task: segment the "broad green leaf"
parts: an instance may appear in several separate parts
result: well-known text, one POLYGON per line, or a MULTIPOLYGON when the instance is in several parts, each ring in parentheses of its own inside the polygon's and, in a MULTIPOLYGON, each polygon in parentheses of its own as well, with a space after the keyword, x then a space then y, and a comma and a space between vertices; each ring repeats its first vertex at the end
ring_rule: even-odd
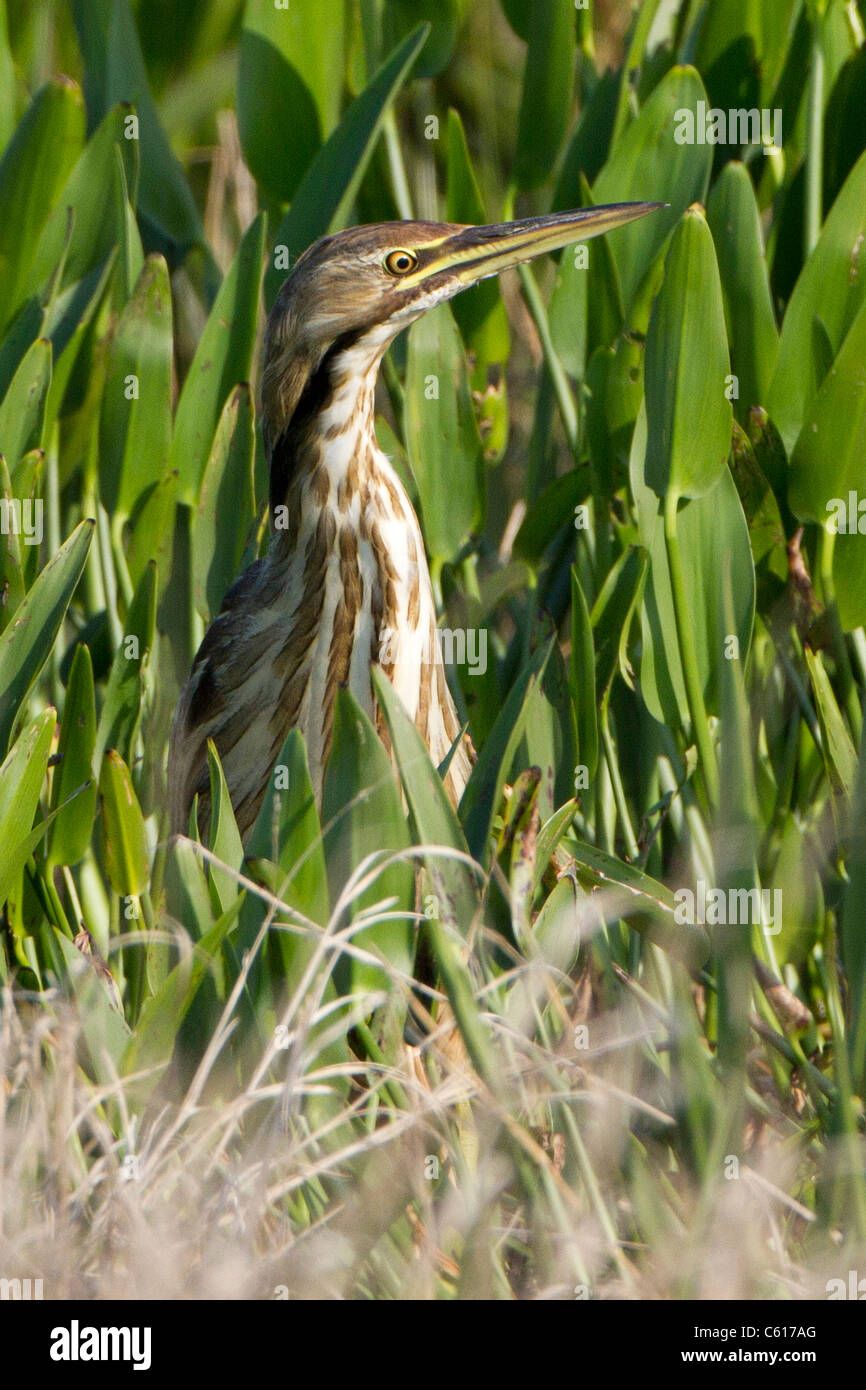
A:
POLYGON ((639 610, 648 569, 649 555, 642 546, 630 546, 617 560, 607 576, 590 615, 596 652, 596 684, 601 705, 608 705, 614 678, 618 672, 629 686, 633 687, 631 666, 628 656, 628 645, 633 619, 639 610))
POLYGON ((387 47, 392 48, 421 21, 429 23, 430 33, 420 53, 415 70, 416 78, 436 78, 446 67, 456 44, 464 0, 389 0, 383 12, 383 38, 387 47))
MULTIPOLYGON (((474 359, 472 379, 477 390, 486 388, 488 366, 504 363, 508 358, 510 347, 509 327, 497 277, 490 277, 455 297, 452 310, 467 349, 474 359)), ((488 221, 471 161, 462 122, 458 113, 451 108, 448 115, 447 147, 448 151, 446 209, 447 221, 460 224, 479 225, 488 221)), ((501 452, 507 436, 506 396, 504 386, 498 398, 494 435, 485 438, 486 449, 501 452)))
POLYGON ((147 259, 131 299, 120 319, 111 345, 100 418, 100 491, 103 502, 115 525, 128 518, 137 500, 154 484, 162 480, 169 463, 171 432, 172 308, 167 266, 160 255, 147 259))
POLYGON ((583 380, 586 357, 588 310, 587 300, 590 275, 590 248, 586 243, 563 249, 548 307, 548 315, 551 339, 564 369, 578 380, 583 380))
POLYGON ((208 622, 216 615, 227 591, 239 572, 249 532, 255 521, 253 474, 255 441, 253 409, 248 385, 240 385, 234 389, 226 403, 218 424, 212 450, 201 483, 198 505, 194 518, 193 544, 194 552, 194 589, 196 606, 204 621, 208 622))
POLYGON ((590 784, 598 764, 598 735, 595 663, 592 630, 589 612, 576 569, 571 567, 571 636, 570 687, 575 730, 575 758, 578 765, 586 770, 587 779, 590 784))
POLYGON ((0 843, 3 847, 0 863, 0 904, 4 903, 16 878, 33 849, 31 830, 45 776, 56 720, 54 708, 48 708, 21 733, 0 768, 0 843))
POLYGON ((603 914, 609 923, 620 918, 668 952, 694 969, 706 962, 709 954, 709 940, 702 926, 676 920, 674 914, 677 904, 671 890, 642 871, 617 859, 594 846, 570 839, 566 842, 568 852, 577 863, 579 875, 584 874, 591 885, 623 890, 612 895, 613 901, 603 914))
POLYGON ((712 240, 702 209, 695 207, 688 209, 674 235, 666 260, 664 283, 652 309, 645 353, 645 386, 648 438, 645 479, 660 498, 700 497, 712 489, 722 475, 731 446, 732 412, 726 389, 730 369, 720 281, 712 240))
POLYGON ((102 760, 99 782, 104 860, 107 877, 113 891, 122 897, 139 897, 149 886, 149 857, 145 824, 127 765, 116 750, 109 749, 102 760))
POLYGON ((616 490, 623 475, 627 472, 633 429, 642 398, 644 346, 642 341, 627 334, 618 337, 613 348, 599 347, 593 354, 586 373, 586 386, 589 394, 586 406, 586 428, 596 476, 603 491, 609 495, 616 490))
POLYGON ((428 549, 437 560, 452 560, 483 524, 485 508, 485 476, 483 452, 469 388, 463 344, 449 305, 445 302, 430 310, 414 323, 409 331, 406 383, 406 442, 420 497, 423 529, 428 549))
MULTIPOLYGON (((583 358, 590 358, 599 347, 611 347, 623 330, 625 319, 621 281, 611 242, 607 237, 597 237, 588 244, 589 259, 587 289, 586 324, 586 339, 583 358)), ((580 175, 580 206, 590 207, 596 204, 585 176, 580 175)), ((563 292, 568 300, 569 290, 567 285, 563 292)), ((575 256, 575 271, 579 270, 575 256)))
POLYGON ((762 243, 759 213, 750 177, 744 165, 731 161, 726 164, 709 197, 707 215, 715 246, 721 280, 731 359, 731 369, 738 381, 738 392, 733 405, 738 418, 744 419, 749 406, 766 403, 778 351, 778 337, 762 243))
POLYGON ((326 142, 307 171, 275 236, 274 255, 265 278, 266 308, 271 307, 287 270, 312 241, 339 226, 344 226, 382 127, 384 116, 401 88, 429 32, 429 25, 418 27, 390 56, 366 88, 346 110, 339 125, 326 142))
MULTIPOLYGON (((522 737, 512 763, 511 776, 518 777, 526 768, 536 768, 540 774, 537 798, 538 811, 543 820, 547 819, 558 805, 574 793, 575 735, 568 668, 558 645, 554 640, 548 660, 535 686, 527 691, 526 716, 522 737)), ((553 627, 545 622, 537 641, 553 627)))
POLYGON ((303 737, 298 729, 289 732, 271 775, 261 809, 247 847, 249 859, 268 858, 281 870, 276 891, 284 900, 308 917, 324 926, 328 921, 329 907, 328 882, 320 822, 308 767, 303 737))
POLYGON ((112 664, 98 725, 95 746, 95 759, 98 766, 106 748, 113 748, 127 758, 131 757, 133 740, 141 715, 142 693, 142 676, 154 642, 156 615, 156 567, 151 561, 145 569, 134 595, 124 622, 124 632, 112 664))
MULTIPOLYGON (((208 748, 211 806, 209 846, 213 854, 230 869, 239 870, 243 860, 243 846, 233 810, 226 780, 214 742, 209 738, 208 748)), ((209 871, 216 907, 223 913, 228 911, 242 890, 234 877, 225 869, 211 863, 209 871)))
POLYGON ((87 520, 82 522, 40 573, 34 585, 18 608, 14 619, 0 637, 0 753, 6 751, 16 714, 49 655, 84 566, 91 539, 94 522, 87 520))
POLYGON ((171 467, 179 471, 179 501, 194 507, 198 501, 202 478, 223 408, 234 386, 250 381, 267 221, 261 213, 245 233, 231 267, 218 293, 183 386, 175 419, 171 453, 171 467))
POLYGON ((94 689, 91 657, 87 646, 81 643, 76 646, 62 714, 58 750, 59 763, 53 775, 51 807, 58 812, 52 827, 47 858, 49 866, 75 864, 84 856, 90 844, 96 808, 97 787, 94 771, 94 754, 96 730, 94 689), (81 787, 85 788, 69 805, 65 804, 81 787))
POLYGON ((202 241, 203 235, 192 192, 166 137, 149 86, 147 73, 129 0, 73 0, 72 10, 85 67, 85 89, 90 119, 94 125, 117 103, 130 103, 135 109, 139 122, 140 170, 137 204, 148 249, 162 251, 175 262, 190 247, 202 241))
POLYGON ((0 161, 0 300, 0 331, 6 326, 24 302, 32 263, 41 231, 82 148, 84 135, 84 108, 79 86, 65 77, 57 77, 39 90, 0 161))
POLYGON ((9 42, 6 0, 0 0, 0 154, 4 150, 13 133, 15 125, 16 105, 15 74, 13 58, 9 42))
POLYGON ((426 748, 391 684, 376 665, 371 671, 375 694, 384 715, 413 822, 416 842, 430 848, 425 860, 433 892, 425 907, 426 928, 435 962, 470 1059, 493 1092, 501 1091, 498 1063, 485 1026, 480 1019, 470 975, 457 942, 469 936, 478 906, 478 897, 469 866, 437 850, 456 850, 466 854, 466 845, 443 786, 432 767, 426 748))
POLYGON ((796 14, 797 0, 774 0, 770 5, 761 0, 715 0, 701 12, 696 49, 696 66, 705 73, 711 105, 763 108, 769 106, 782 71, 793 32, 792 21, 796 14))
POLYGON ((866 271, 862 249, 866 238, 866 151, 851 171, 827 216, 818 241, 795 285, 783 322, 777 363, 766 406, 787 448, 791 453, 819 386, 812 347, 813 321, 818 318, 826 331, 833 354, 838 353, 866 298, 866 271))
POLYGON ((573 469, 554 480, 529 506, 514 542, 514 553, 534 565, 538 564, 562 528, 567 526, 571 536, 575 523, 575 507, 584 501, 588 492, 589 481, 579 470, 573 469))
POLYGON ((293 0, 286 6, 275 6, 272 0, 246 0, 239 50, 237 106, 239 129, 245 161, 256 179, 273 198, 286 203, 294 197, 300 181, 327 136, 338 122, 344 52, 344 0, 323 5, 320 0, 293 0))
POLYGON ((131 110, 128 105, 118 105, 109 112, 89 140, 60 193, 55 207, 43 229, 29 273, 29 288, 37 291, 64 258, 60 287, 64 288, 80 280, 105 261, 115 244, 117 231, 114 220, 105 213, 114 200, 118 157, 122 160, 128 187, 135 189, 138 167, 138 141, 125 137, 131 110), (67 247, 69 209, 74 213, 71 238, 67 247))
POLYGON ((132 586, 137 587, 148 565, 155 561, 158 574, 157 590, 161 598, 170 582, 174 558, 173 551, 178 481, 176 472, 171 472, 157 483, 151 486, 138 500, 130 521, 126 562, 132 586))
MULTIPOLYGON (((718 635, 724 631, 721 577, 727 556, 731 555, 736 621, 735 631, 730 636, 738 639, 739 659, 745 662, 751 636, 755 598, 755 578, 747 523, 730 473, 726 468, 714 490, 679 507, 677 526, 686 593, 689 601, 698 668, 709 714, 718 711, 718 676, 720 663, 726 659, 718 635)), ((650 553, 650 568, 641 611, 642 651, 640 669, 641 693, 653 717, 673 728, 688 728, 689 715, 682 672, 663 525, 657 498, 645 482, 643 462, 646 448, 646 411, 642 406, 635 428, 631 460, 631 485, 636 504, 640 542, 650 553)))
POLYGON ((539 648, 515 681, 473 768, 461 800, 460 811, 467 843, 473 856, 481 862, 487 862, 489 855, 488 843, 493 820, 499 810, 504 785, 523 735, 532 695, 541 680, 551 654, 551 643, 539 648))
POLYGON ((25 452, 42 446, 46 404, 52 373, 52 352, 50 342, 41 337, 35 341, 22 360, 7 392, 0 405, 0 452, 5 458, 11 474, 25 452))
POLYGON ((694 68, 675 67, 664 76, 630 126, 622 134, 593 187, 594 203, 626 202, 635 200, 664 201, 671 205, 655 212, 652 216, 618 230, 610 246, 618 269, 625 304, 628 308, 666 240, 688 207, 705 197, 712 160, 712 147, 687 141, 689 116, 694 120, 699 102, 707 100, 703 85, 694 68))
POLYGON ((82 279, 61 292, 49 307, 44 317, 41 332, 52 343, 53 369, 46 407, 45 434, 47 439, 62 409, 72 412, 80 405, 91 382, 91 372, 102 371, 95 366, 93 356, 87 364, 79 363, 79 355, 83 346, 91 341, 90 330, 112 278, 115 255, 112 251, 102 266, 98 266, 82 279), (75 398, 72 379, 74 370, 80 366, 79 398, 75 398), (73 400, 67 399, 67 385, 73 400))
POLYGON ((866 306, 864 301, 822 385, 804 413, 803 424, 790 460, 788 499, 792 509, 801 520, 813 520, 824 526, 834 517, 833 501, 848 503, 849 492, 863 492, 866 450, 866 306))
POLYGON ((822 752, 830 781, 835 790, 849 797, 853 794, 857 772, 857 753, 820 656, 807 648, 805 655, 822 735, 822 752))
POLYGON ((524 71, 513 177, 520 189, 533 188, 544 182, 553 170, 570 119, 575 65, 575 19, 573 7, 565 0, 535 0, 529 15, 528 48, 524 71))
POLYGON ((785 549, 786 542, 785 529, 773 490, 758 461, 750 439, 735 422, 730 467, 748 525, 753 557, 756 567, 768 556, 767 565, 782 581, 788 578, 788 561, 785 549))
POLYGON ((118 315, 131 297, 144 264, 144 253, 123 159, 119 149, 115 148, 115 180, 113 190, 114 219, 118 244, 118 251, 113 290, 113 303, 118 315))
MULTIPOLYGON (((384 714, 395 758, 415 828, 415 842, 431 847, 440 846, 467 854, 467 845, 443 784, 433 768, 426 747, 387 678, 374 665, 372 673, 375 694, 384 714)), ((477 906, 477 897, 471 871, 464 863, 431 852, 426 861, 435 892, 439 898, 439 914, 454 925, 460 935, 468 935, 477 906)))
MULTIPOLYGON (((863 543, 866 526, 861 513, 860 522, 864 530, 855 534, 841 534, 836 537, 833 556, 833 578, 840 619, 844 629, 852 630, 866 624, 866 547, 863 543)), ((863 498, 858 494, 861 504, 863 498)))
POLYGON ((128 1087, 139 1104, 154 1090, 173 1055, 180 1027, 208 973, 218 967, 219 956, 225 938, 235 925, 242 900, 237 897, 232 905, 190 947, 170 972, 154 994, 145 1001, 121 1061, 120 1074, 127 1078, 138 1072, 148 1072, 128 1087))
MULTIPOLYGON (((332 748, 324 782, 322 816, 325 855, 332 902, 336 902, 351 875, 367 856, 381 851, 398 852, 409 847, 410 839, 398 785, 386 752, 373 725, 348 689, 338 689, 335 700, 332 748)), ((380 956, 403 973, 412 974, 415 951, 415 927, 411 920, 380 921, 352 937, 353 944, 380 956)), ((397 899, 390 911, 410 913, 414 906, 414 867, 411 859, 390 863, 364 892, 352 898, 346 921, 385 899, 397 899)), ((334 975, 340 993, 389 988, 388 973, 348 956, 340 960, 334 975)))

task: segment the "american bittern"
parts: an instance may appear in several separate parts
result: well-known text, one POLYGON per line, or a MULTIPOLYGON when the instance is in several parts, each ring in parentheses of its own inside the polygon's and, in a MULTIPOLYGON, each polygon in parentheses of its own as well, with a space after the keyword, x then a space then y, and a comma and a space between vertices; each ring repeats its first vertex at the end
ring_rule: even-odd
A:
MULTIPOLYGON (((459 725, 437 641, 434 600, 419 524, 402 484, 375 441, 374 394, 380 360, 395 336, 429 308, 507 267, 612 229, 652 211, 658 204, 635 203, 596 207, 483 227, 407 221, 353 228, 319 240, 303 254, 285 281, 267 323, 261 391, 261 419, 270 474, 271 541, 269 550, 234 583, 198 651, 173 722, 169 769, 172 830, 185 831, 193 798, 198 794, 201 829, 209 818, 207 739, 218 748, 241 835, 248 835, 280 749, 292 726, 302 730, 318 799, 331 738, 335 690, 344 682, 383 732, 372 692, 370 665, 379 661, 438 765, 457 740, 459 725)), ((461 743, 450 762, 445 786, 456 805, 470 772, 469 754, 461 743)))

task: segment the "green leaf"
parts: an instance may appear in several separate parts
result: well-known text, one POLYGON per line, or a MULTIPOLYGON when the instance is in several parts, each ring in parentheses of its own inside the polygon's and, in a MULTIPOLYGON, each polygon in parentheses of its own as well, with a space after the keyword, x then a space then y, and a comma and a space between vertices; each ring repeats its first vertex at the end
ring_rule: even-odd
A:
POLYGON ((40 573, 34 585, 19 607, 13 620, 0 637, 0 753, 6 750, 17 712, 50 653, 82 571, 90 544, 94 523, 88 520, 82 522, 40 573))
MULTIPOLYGON (((42 334, 52 343, 53 371, 46 407, 45 437, 49 439, 51 430, 62 409, 73 410, 80 404, 80 400, 66 401, 66 390, 78 361, 80 350, 89 341, 91 326, 112 279, 114 262, 112 252, 102 266, 98 266, 81 280, 60 293, 46 311, 41 329, 42 334)), ((95 370, 92 361, 82 374, 81 394, 86 390, 88 368, 95 370)))
POLYGON ((628 645, 633 619, 639 610, 648 569, 649 555, 642 546, 629 546, 618 559, 608 574, 590 615, 596 650, 596 684, 601 705, 607 705, 615 675, 619 673, 629 686, 633 688, 631 665, 628 656, 628 645))
POLYGON ((819 318, 828 336, 834 357, 866 301, 866 271, 862 247, 866 241, 866 152, 856 163, 826 218, 818 242, 800 274, 788 304, 783 324, 776 367, 766 406, 790 455, 820 384, 812 348, 812 325, 819 318))
POLYGON ((630 305, 671 231, 689 206, 705 197, 712 160, 712 146, 678 141, 677 133, 687 134, 688 115, 695 119, 698 102, 707 100, 703 84, 693 68, 675 67, 663 77, 642 108, 639 115, 621 135, 592 189, 595 203, 638 201, 664 201, 670 204, 647 219, 619 229, 610 246, 618 269, 625 306, 630 305))
POLYGON ((552 650, 552 643, 547 643, 544 648, 539 648, 515 681, 473 768, 460 804, 461 818, 470 852, 481 862, 487 862, 489 855, 489 838, 494 817, 499 811, 504 785, 523 735, 532 695, 541 681, 552 650))
POLYGON ((739 418, 744 419, 749 407, 766 402, 775 367, 779 338, 774 315, 761 234, 759 212, 750 177, 744 165, 737 162, 728 162, 710 193, 707 211, 708 223, 713 236, 720 274, 731 357, 731 369, 738 379, 738 392, 734 408, 739 418))
POLYGON ((344 6, 341 0, 323 6, 320 0, 291 0, 290 5, 277 7, 272 0, 247 0, 239 48, 237 107, 239 128, 244 157, 250 171, 271 197, 285 203, 293 199, 302 176, 338 120, 344 52, 344 6))
POLYGON ((189 506, 197 505, 203 475, 223 408, 234 386, 250 381, 266 230, 265 214, 260 214, 247 230, 217 296, 184 383, 175 418, 170 465, 179 472, 179 500, 189 506))
POLYGON ((121 316, 111 345, 100 418, 100 494, 115 526, 128 518, 137 500, 166 474, 170 454, 171 422, 172 308, 167 265, 161 256, 151 256, 144 265, 132 298, 121 316))
MULTIPOLYGON (((210 850, 230 869, 239 870, 243 861, 243 846, 232 806, 227 784, 216 747, 212 739, 208 739, 208 755, 210 779, 211 812, 210 823, 210 850)), ((221 912, 227 912, 241 891, 238 882, 227 870, 210 864, 210 877, 216 905, 221 912)))
POLYGON ((149 886, 149 857, 145 824, 127 765, 116 750, 111 749, 103 756, 99 781, 99 789, 102 812, 102 833, 105 869, 111 888, 122 897, 139 897, 149 886))
POLYGON ((449 305, 443 302, 423 315, 409 330, 406 382, 406 443, 421 502, 422 522, 428 550, 438 560, 452 560, 483 524, 485 507, 485 473, 482 447, 469 388, 463 345, 449 305))
POLYGON ((589 612, 576 569, 572 566, 571 577, 572 615, 570 673, 570 689, 575 728, 575 756, 577 764, 586 768, 590 784, 598 764, 598 730, 595 661, 592 630, 589 612))
POLYGON ((634 426, 642 398, 644 346, 642 341, 625 334, 618 337, 613 348, 600 347, 592 354, 586 374, 586 384, 589 394, 586 407, 586 424, 590 450, 596 474, 603 488, 613 493, 627 469, 634 426))
MULTIPOLYGON (((337 689, 335 702, 332 746, 324 784, 322 810, 325 855, 332 902, 336 902, 352 873, 367 856, 379 852, 397 852, 409 848, 410 838, 399 789, 387 753, 373 725, 348 689, 337 689)), ((415 952, 415 928, 411 920, 380 921, 352 937, 353 944, 383 958, 401 972, 411 976, 415 952)), ((414 905, 414 868, 411 859, 390 863, 364 892, 354 896, 345 920, 350 920, 378 902, 394 897, 396 901, 391 911, 410 913, 414 905)), ((341 959, 334 974, 339 993, 390 988, 387 972, 348 956, 341 959)))
POLYGON ((280 897, 310 918, 324 926, 328 922, 329 910, 328 881, 320 821, 308 768, 303 736, 296 728, 289 732, 269 780, 264 799, 247 847, 248 858, 268 858, 282 870, 276 889, 280 897))
POLYGON ((389 0, 382 15, 384 43, 392 48, 421 21, 429 23, 430 32, 417 61, 414 75, 419 79, 436 77, 445 69, 454 49, 460 25, 462 0, 389 0))
POLYGON ((834 789, 849 797, 853 794, 857 771, 857 754, 819 653, 815 653, 806 648, 805 655, 822 735, 822 752, 829 779, 834 789))
POLYGON ((142 675, 154 643, 156 614, 156 565, 151 561, 145 569, 134 595, 124 622, 124 632, 113 661, 98 726, 95 747, 95 758, 98 765, 106 748, 114 748, 127 758, 131 757, 134 736, 141 715, 142 697, 142 675))
MULTIPOLYGON (((3 847, 0 863, 0 904, 4 903, 34 846, 31 830, 47 768, 56 719, 54 708, 48 708, 21 733, 0 768, 0 843, 3 847)), ((40 837, 45 828, 44 822, 36 838, 40 837)))
POLYGON ((5 0, 0 0, 0 153, 4 150, 14 131, 16 115, 16 88, 14 62, 9 42, 7 13, 5 0))
POLYGON ((237 897, 230 908, 195 942, 170 972, 154 994, 145 1001, 123 1054, 119 1070, 121 1076, 130 1077, 137 1073, 148 1073, 137 1078, 128 1089, 139 1104, 151 1094, 172 1058, 180 1027, 207 975, 217 967, 223 942, 236 923, 242 900, 237 897))
POLYGON ((221 415, 212 449, 201 484, 193 531, 194 591, 196 607, 206 623, 215 616, 227 591, 239 572, 250 529, 255 521, 253 470, 255 443, 253 410, 249 386, 241 384, 232 392, 221 415))
MULTIPOLYGON (((416 843, 467 853, 466 842, 441 780, 432 766, 426 747, 390 683, 375 665, 371 671, 375 693, 385 718, 395 759, 403 785, 415 829, 416 843)), ((439 904, 439 914, 452 924, 461 936, 468 934, 477 906, 477 897, 471 873, 466 865, 452 858, 430 853, 426 862, 439 904)))
MULTIPOLYGON (((344 226, 382 127, 385 115, 403 84, 429 32, 429 25, 418 27, 390 56, 367 87, 345 112, 339 125, 326 142, 307 171, 275 236, 275 251, 284 248, 290 266, 312 241, 339 226, 344 226)), ((286 272, 286 262, 272 260, 265 278, 265 299, 268 309, 272 305, 286 272)))
POLYGON ((790 506, 800 519, 816 521, 823 526, 833 519, 832 501, 842 501, 847 505, 849 492, 862 491, 866 450, 866 390, 864 386, 864 363, 866 359, 866 305, 864 301, 821 387, 805 412, 802 427, 791 458, 788 497, 790 506))
POLYGON ((40 336, 33 344, 22 359, 9 388, 0 405, 0 451, 6 459, 11 475, 22 457, 28 450, 42 447, 46 405, 52 372, 52 352, 50 342, 40 336))
POLYGON ((33 100, 0 162, 0 206, 3 210, 0 226, 0 331, 7 325, 24 302, 32 263, 42 229, 82 148, 84 136, 84 106, 78 86, 67 78, 59 77, 43 86, 33 100))
POLYGON ((529 15, 528 48, 524 71, 513 176, 519 189, 533 188, 544 182, 553 170, 570 119, 574 77, 576 37, 574 12, 566 0, 535 0, 529 15))
POLYGON ((59 764, 54 773, 51 806, 57 813, 51 832, 47 860, 49 867, 75 864, 84 856, 90 844, 96 808, 97 787, 94 771, 94 755, 96 731, 94 686, 90 652, 86 645, 79 643, 76 647, 69 678, 61 722, 58 750, 59 764), (83 786, 83 790, 70 804, 65 804, 83 786))
POLYGON ((653 306, 646 345, 645 384, 648 439, 645 479, 660 498, 701 497, 713 488, 724 471, 731 445, 732 413, 726 390, 729 363, 721 288, 712 239, 701 208, 688 209, 674 235, 666 261, 664 284, 653 306))
MULTIPOLYGON (((467 349, 475 357, 473 379, 480 387, 485 380, 488 365, 507 361, 510 348, 510 335, 507 317, 501 295, 498 277, 490 277, 457 296, 453 302, 453 312, 467 349)), ((446 218, 450 222, 472 225, 485 224, 487 217, 470 157, 463 127, 459 114, 451 108, 448 113, 446 218)))
POLYGON ((117 103, 131 103, 138 115, 140 147, 140 173, 137 203, 148 247, 171 255, 173 263, 192 245, 202 243, 203 235, 192 192, 161 125, 148 82, 147 72, 129 0, 73 0, 73 16, 85 65, 85 86, 89 116, 94 125, 117 103))
MULTIPOLYGON (((724 631, 721 577, 727 554, 731 555, 736 622, 734 635, 739 643, 740 660, 745 661, 751 636, 755 599, 755 578, 747 523, 730 473, 726 468, 714 490, 679 507, 677 526, 699 674, 709 713, 718 712, 718 670, 725 656, 720 647, 719 634, 724 631)), ((642 654, 640 668, 641 693, 653 717, 673 727, 688 728, 689 714, 680 656, 663 523, 657 498, 645 482, 643 461, 646 447, 646 410, 642 407, 635 427, 631 460, 631 485, 636 504, 640 542, 650 553, 650 568, 641 611, 642 654)))
POLYGON ((105 213, 114 200, 119 158, 123 166, 128 187, 135 187, 138 171, 138 141, 124 138, 131 107, 126 104, 113 107, 90 138, 60 193, 54 210, 43 228, 29 273, 28 283, 32 291, 38 290, 63 259, 63 269, 58 288, 64 288, 82 279, 105 261, 115 244, 117 232, 115 221, 105 213), (68 246, 70 208, 74 216, 68 246))
POLYGON ((617 859, 594 846, 570 839, 567 843, 568 851, 589 883, 594 886, 621 889, 603 909, 605 921, 626 920, 631 927, 691 968, 698 968, 707 961, 710 949, 709 937, 701 926, 677 921, 674 916, 676 901, 671 890, 642 871, 617 859))
POLYGON ((471 978, 457 942, 469 937, 478 907, 478 897, 468 865, 440 851, 450 849, 466 853, 466 845, 443 785, 432 766, 425 746, 391 684, 376 665, 371 671, 375 693, 384 715, 413 822, 416 841, 429 848, 426 865, 434 893, 425 903, 426 927, 434 960, 470 1059, 494 1094, 501 1091, 499 1069, 487 1029, 479 1016, 471 978))

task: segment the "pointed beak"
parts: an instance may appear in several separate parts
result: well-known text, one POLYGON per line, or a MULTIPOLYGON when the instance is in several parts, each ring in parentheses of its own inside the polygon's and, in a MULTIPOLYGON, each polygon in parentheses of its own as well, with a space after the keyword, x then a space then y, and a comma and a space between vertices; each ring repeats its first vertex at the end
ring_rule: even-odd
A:
POLYGON ((404 283, 427 283, 436 276, 447 275, 455 282, 454 291, 465 288, 484 278, 532 258, 599 235, 635 220, 667 205, 662 203, 637 202, 607 205, 540 216, 506 223, 483 226, 467 226, 426 247, 420 266, 404 283))

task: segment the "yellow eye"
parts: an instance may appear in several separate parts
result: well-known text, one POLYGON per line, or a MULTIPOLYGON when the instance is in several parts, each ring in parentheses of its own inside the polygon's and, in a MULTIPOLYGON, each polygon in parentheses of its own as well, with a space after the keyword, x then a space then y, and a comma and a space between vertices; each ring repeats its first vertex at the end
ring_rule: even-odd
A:
POLYGON ((400 248, 390 251, 385 258, 383 263, 386 270, 393 275, 400 276, 409 273, 418 263, 418 258, 412 251, 400 248))

